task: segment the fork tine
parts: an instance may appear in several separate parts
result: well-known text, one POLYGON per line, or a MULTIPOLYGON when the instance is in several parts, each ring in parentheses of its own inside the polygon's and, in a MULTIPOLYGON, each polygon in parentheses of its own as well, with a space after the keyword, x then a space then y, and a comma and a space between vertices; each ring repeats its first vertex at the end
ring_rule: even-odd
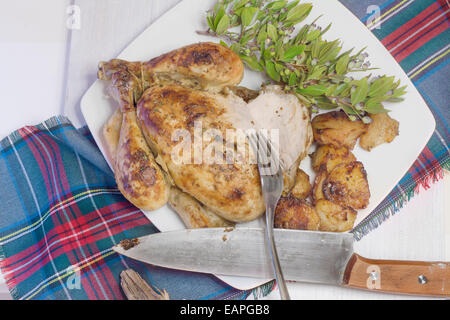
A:
POLYGON ((271 166, 271 164, 268 157, 268 146, 267 142, 262 136, 259 132, 255 135, 257 136, 258 147, 258 153, 262 171, 264 175, 271 175, 270 164, 271 166))
POLYGON ((281 168, 280 167, 280 160, 278 156, 278 152, 270 139, 266 138, 264 134, 258 132, 258 140, 262 149, 262 153, 265 167, 264 165, 265 170, 268 175, 275 175, 279 173, 281 168))
POLYGON ((256 131, 252 132, 247 135, 250 144, 255 154, 258 166, 262 175, 281 175, 283 168, 283 164, 280 159, 277 149, 271 140, 266 137, 263 133, 256 131))
MULTIPOLYGON (((275 146, 271 138, 266 138, 267 143, 270 147, 271 153, 271 157, 273 158, 273 162, 275 165, 275 169, 281 169, 277 171, 283 171, 284 169, 284 164, 282 160, 279 155, 279 145, 275 146)), ((263 134, 263 138, 265 138, 263 134)))
POLYGON ((251 132, 253 133, 247 134, 249 142, 252 148, 257 162, 256 162, 258 165, 258 148, 256 142, 256 138, 255 133, 251 132))

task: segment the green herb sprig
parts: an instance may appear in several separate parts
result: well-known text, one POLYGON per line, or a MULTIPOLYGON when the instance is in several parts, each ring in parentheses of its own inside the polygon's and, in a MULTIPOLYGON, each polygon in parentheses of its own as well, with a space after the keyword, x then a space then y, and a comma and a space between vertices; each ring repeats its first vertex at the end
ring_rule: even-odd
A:
POLYGON ((299 3, 300 0, 290 1, 244 0, 219 0, 213 9, 207 13, 208 30, 197 32, 206 35, 211 35, 221 38, 221 44, 230 48, 240 56, 247 66, 256 71, 264 72, 275 82, 283 85, 285 90, 293 93, 315 112, 319 109, 329 110, 340 108, 353 120, 360 119, 367 123, 371 121, 367 114, 390 112, 381 104, 386 101, 394 102, 402 100, 406 87, 400 87, 400 81, 395 81, 394 77, 382 76, 376 77, 368 76, 356 80, 348 73, 372 70, 365 48, 353 55, 353 49, 343 53, 341 40, 328 41, 323 39, 323 35, 331 28, 331 24, 323 29, 316 24, 318 17, 313 23, 295 27, 309 16, 313 5, 309 3, 299 3))

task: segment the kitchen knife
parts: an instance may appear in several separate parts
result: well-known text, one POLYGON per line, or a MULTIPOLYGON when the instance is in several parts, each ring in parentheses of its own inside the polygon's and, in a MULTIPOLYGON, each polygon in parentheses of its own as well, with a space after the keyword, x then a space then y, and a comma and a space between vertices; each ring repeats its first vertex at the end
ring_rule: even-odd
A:
MULTIPOLYGON (((337 285, 355 288, 397 293, 424 295, 450 296, 450 262, 432 262, 377 260, 363 258, 353 252, 353 236, 348 233, 336 233, 275 229, 275 238, 281 264, 286 280, 337 285)), ((194 229, 159 233, 139 238, 136 246, 129 248, 120 244, 112 249, 118 253, 137 260, 162 267, 197 272, 268 279, 274 279, 273 270, 265 241, 264 228, 213 228, 211 229, 194 229)))

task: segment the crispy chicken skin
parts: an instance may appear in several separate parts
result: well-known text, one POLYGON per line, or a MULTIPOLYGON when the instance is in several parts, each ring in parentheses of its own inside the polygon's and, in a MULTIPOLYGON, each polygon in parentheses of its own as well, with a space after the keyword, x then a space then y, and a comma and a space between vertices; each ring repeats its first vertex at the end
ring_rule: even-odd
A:
POLYGON ((119 108, 118 108, 110 118, 107 122, 103 128, 103 138, 105 142, 106 146, 108 159, 110 162, 110 164, 114 166, 116 157, 118 143, 119 143, 121 128, 123 119, 123 115, 119 108))
POLYGON ((138 105, 137 110, 139 122, 145 136, 155 153, 159 154, 164 161, 172 178, 177 186, 183 191, 194 197, 217 214, 228 220, 238 222, 253 220, 264 213, 265 207, 261 191, 258 171, 256 165, 250 164, 249 157, 242 156, 243 161, 227 164, 224 153, 223 158, 223 164, 210 164, 203 158, 200 164, 195 164, 193 149, 189 161, 174 161, 172 154, 182 157, 176 150, 180 143, 172 139, 175 135, 177 129, 183 129, 188 131, 190 137, 194 137, 194 129, 195 121, 201 121, 202 127, 206 129, 214 128, 220 132, 222 137, 226 137, 226 130, 235 128, 227 120, 222 117, 227 107, 227 100, 222 96, 203 91, 193 90, 175 85, 155 86, 147 90, 138 105))
POLYGON ((123 119, 114 167, 116 181, 120 190, 125 197, 137 207, 144 210, 154 210, 163 206, 167 203, 169 194, 169 186, 159 166, 157 165, 137 123, 135 112, 127 112, 123 114, 123 119))
POLYGON ((98 73, 97 72, 98 79, 103 80, 110 81, 110 85, 108 89, 110 95, 117 101, 122 112, 135 111, 135 106, 144 91, 149 85, 149 80, 150 74, 143 74, 142 64, 139 62, 129 62, 118 59, 114 59, 108 62, 100 62, 98 73))
POLYGON ((244 68, 242 61, 237 54, 225 47, 219 44, 206 42, 186 46, 162 55, 151 60, 143 64, 143 68, 145 72, 151 73, 162 76, 167 76, 173 80, 189 78, 194 78, 198 83, 202 89, 207 89, 216 88, 220 89, 226 86, 233 86, 239 84, 243 78, 244 68))
POLYGON ((206 42, 191 45, 166 53, 147 62, 133 62, 117 59, 99 63, 97 77, 101 80, 112 81, 109 90, 111 95, 120 105, 122 112, 126 112, 132 110, 146 89, 153 83, 176 83, 185 87, 220 92, 224 87, 238 85, 244 76, 244 65, 237 54, 222 45, 206 42))
POLYGON ((172 187, 170 192, 169 201, 170 206, 175 210, 183 221, 187 228, 191 229, 196 228, 230 227, 234 225, 211 211, 194 198, 175 187, 172 187))

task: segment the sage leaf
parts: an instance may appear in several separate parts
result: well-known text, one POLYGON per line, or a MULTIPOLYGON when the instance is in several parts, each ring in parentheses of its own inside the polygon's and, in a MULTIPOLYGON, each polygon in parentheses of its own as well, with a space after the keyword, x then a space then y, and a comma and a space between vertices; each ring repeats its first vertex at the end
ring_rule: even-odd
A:
POLYGON ((297 5, 300 1, 301 0, 297 0, 290 2, 286 7, 286 8, 288 12, 297 5))
POLYGON ((208 14, 207 17, 207 22, 210 29, 214 32, 215 32, 215 28, 216 30, 214 23, 214 19, 212 15, 210 14, 208 14))
POLYGON ((235 11, 245 6, 250 0, 241 0, 239 1, 238 1, 234 4, 233 9, 235 11))
POLYGON ((299 45, 301 46, 294 46, 290 48, 285 52, 282 60, 286 62, 290 61, 291 60, 295 57, 303 53, 305 49, 305 46, 303 45, 299 45))
POLYGON ((293 86, 297 84, 298 79, 296 74, 295 73, 291 73, 289 79, 289 86, 293 86))
POLYGON ((311 85, 306 88, 302 89, 297 89, 297 93, 304 95, 316 97, 316 96, 320 96, 326 93, 327 89, 325 86, 321 85, 311 85))
POLYGON ((265 28, 261 30, 260 31, 258 35, 257 40, 256 40, 258 44, 262 44, 266 41, 267 37, 267 32, 266 34, 265 28))
POLYGON ((255 16, 258 11, 258 9, 254 7, 245 7, 242 11, 240 17, 241 15, 241 19, 242 25, 244 27, 250 26, 255 16))
POLYGON ((370 89, 368 95, 371 97, 380 96, 384 95, 392 88, 395 78, 393 77, 385 77, 385 76, 376 80, 371 84, 370 89))
POLYGON ((364 111, 365 111, 371 114, 386 113, 390 111, 386 109, 385 110, 381 103, 373 101, 374 102, 368 102, 364 107, 364 111))
POLYGON ((350 59, 349 55, 345 55, 341 57, 340 57, 336 64, 336 72, 338 75, 342 75, 346 73, 350 59))
POLYGON ((320 37, 321 31, 319 30, 315 30, 311 31, 308 35, 307 34, 306 41, 311 41, 315 40, 320 37))
POLYGON ((220 35, 221 34, 222 34, 227 30, 229 26, 230 20, 228 15, 224 15, 221 19, 216 28, 216 33, 220 35))
POLYGON ((269 77, 278 82, 280 81, 280 75, 277 71, 275 67, 275 64, 271 61, 266 61, 265 68, 266 66, 266 71, 269 76, 269 77))
POLYGON ((312 4, 301 4, 289 10, 288 15, 287 13, 286 21, 297 23, 301 22, 302 21, 308 16, 312 9, 312 4))
POLYGON ((363 78, 363 79, 359 81, 356 89, 351 95, 351 101, 352 105, 355 105, 365 100, 367 96, 369 91, 369 87, 367 78, 363 78))
POLYGON ((248 66, 252 69, 256 71, 260 71, 260 72, 264 71, 264 68, 261 66, 256 57, 252 56, 239 55, 244 62, 246 62, 248 66))
POLYGON ((339 106, 342 108, 340 109, 344 110, 345 113, 351 115, 358 115, 358 112, 352 108, 346 105, 343 104, 339 106))
POLYGON ((268 24, 267 27, 267 33, 268 37, 272 39, 274 41, 276 41, 278 37, 278 35, 276 27, 272 24, 268 24))
POLYGON ((217 30, 218 25, 225 14, 225 8, 222 6, 220 6, 220 7, 216 15, 215 14, 214 25, 214 29, 217 30))
POLYGON ((266 6, 266 8, 276 11, 277 11, 285 7, 287 3, 287 1, 274 1, 266 6))
POLYGON ((326 110, 331 110, 336 108, 337 106, 337 105, 332 103, 331 101, 326 98, 317 98, 317 105, 319 109, 326 110))

